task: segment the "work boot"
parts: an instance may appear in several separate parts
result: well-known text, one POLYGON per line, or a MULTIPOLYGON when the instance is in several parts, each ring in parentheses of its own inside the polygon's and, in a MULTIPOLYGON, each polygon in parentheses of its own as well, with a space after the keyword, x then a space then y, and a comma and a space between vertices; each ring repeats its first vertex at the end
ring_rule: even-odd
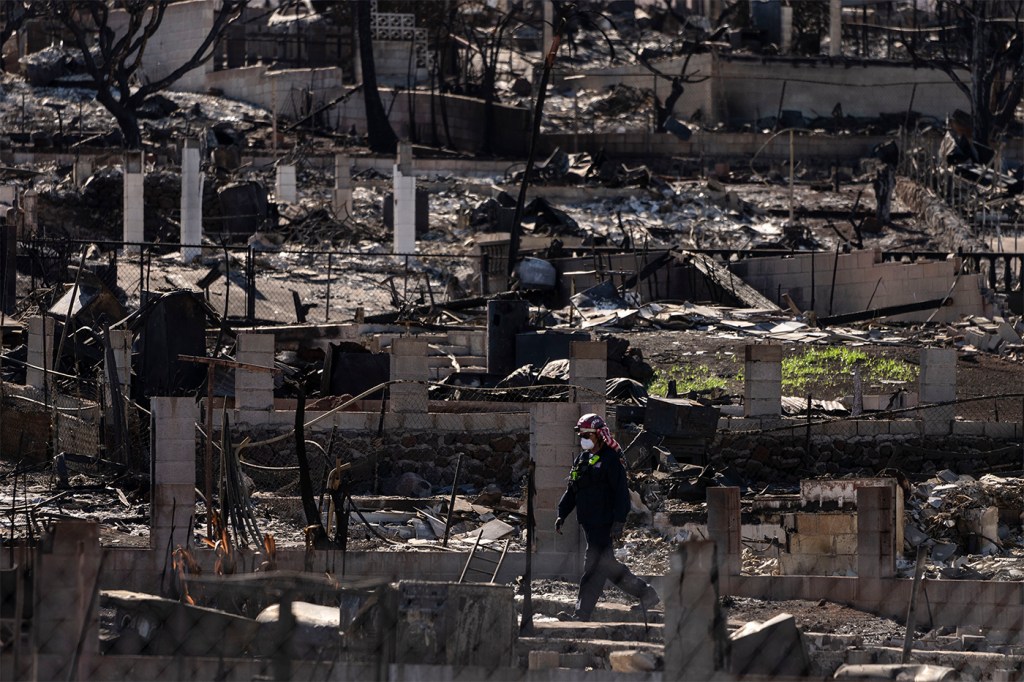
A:
POLYGON ((653 587, 648 586, 640 598, 639 604, 633 606, 632 610, 641 610, 646 611, 658 605, 661 601, 659 595, 653 587))
POLYGON ((584 622, 589 620, 589 617, 580 614, 574 611, 561 611, 556 614, 556 618, 560 621, 567 622, 584 622))

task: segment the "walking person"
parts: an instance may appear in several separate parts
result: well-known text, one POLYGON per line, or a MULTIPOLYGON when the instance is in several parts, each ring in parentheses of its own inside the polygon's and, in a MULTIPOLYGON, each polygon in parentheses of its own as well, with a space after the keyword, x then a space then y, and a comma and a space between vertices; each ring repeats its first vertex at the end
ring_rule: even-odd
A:
POLYGON ((607 580, 640 601, 638 608, 647 609, 661 601, 656 591, 615 558, 613 541, 621 536, 630 505, 630 500, 622 452, 603 419, 595 414, 585 414, 575 424, 582 451, 577 457, 570 472, 568 485, 559 502, 555 530, 560 534, 566 518, 574 509, 587 541, 584 569, 580 582, 578 598, 573 612, 559 612, 559 620, 589 621, 607 580))

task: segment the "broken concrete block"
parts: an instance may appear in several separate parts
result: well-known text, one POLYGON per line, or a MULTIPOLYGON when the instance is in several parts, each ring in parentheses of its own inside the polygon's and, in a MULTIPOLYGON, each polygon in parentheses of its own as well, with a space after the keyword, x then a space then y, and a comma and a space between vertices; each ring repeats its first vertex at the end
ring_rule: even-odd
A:
POLYGON ((625 651, 617 651, 609 653, 609 662, 613 671, 630 673, 637 672, 650 672, 656 670, 658 661, 656 656, 650 652, 635 650, 627 650, 625 651))
POLYGON ((833 679, 879 679, 917 681, 940 682, 959 679, 957 671, 953 668, 943 666, 912 664, 897 664, 844 664, 833 674, 833 679))
POLYGON ((792 615, 783 613, 763 623, 749 622, 730 635, 731 645, 730 672, 737 675, 758 675, 799 677, 810 674, 810 660, 800 632, 792 615))
POLYGON ((991 507, 966 509, 962 514, 968 530, 972 536, 971 541, 977 545, 971 547, 973 553, 985 555, 995 553, 998 549, 996 542, 998 538, 998 527, 999 513, 997 507, 991 507))
POLYGON ((1012 326, 1005 322, 1003 322, 998 327, 997 333, 1003 341, 1009 344, 1021 344, 1022 342, 1021 336, 1016 332, 1012 326))
POLYGON ((429 482, 414 472, 404 472, 398 479, 395 484, 394 494, 399 496, 406 497, 423 498, 430 495, 432 488, 429 482))
MULTIPOLYGON (((340 608, 296 601, 291 603, 291 609, 294 625, 290 634, 291 654, 297 658, 307 658, 319 656, 325 652, 337 649, 341 642, 340 627, 340 608)), ((277 653, 280 637, 274 630, 280 620, 280 604, 273 604, 262 611, 256 618, 256 622, 261 624, 261 636, 254 642, 264 655, 271 656, 277 653)))
POLYGON ((556 651, 530 651, 528 657, 528 669, 535 670, 555 668, 559 667, 560 661, 560 654, 556 651))

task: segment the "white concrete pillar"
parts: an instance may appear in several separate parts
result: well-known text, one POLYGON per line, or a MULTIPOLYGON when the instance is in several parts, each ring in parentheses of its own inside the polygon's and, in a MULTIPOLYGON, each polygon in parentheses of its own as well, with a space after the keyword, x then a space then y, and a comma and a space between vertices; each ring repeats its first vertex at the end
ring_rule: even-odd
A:
POLYGON ((279 203, 296 203, 297 197, 296 169, 294 165, 286 164, 282 164, 277 167, 276 184, 276 201, 279 203))
POLYGON ((167 559, 165 552, 178 546, 190 547, 193 534, 189 518, 195 513, 196 493, 196 424, 199 414, 198 405, 193 397, 154 397, 151 401, 152 418, 151 439, 152 469, 151 520, 150 546, 155 562, 161 566, 167 559))
POLYGON ((587 389, 583 395, 578 395, 575 400, 586 402, 603 401, 606 394, 607 368, 607 343, 603 341, 572 341, 570 345, 569 374, 569 384, 587 389))
MULTIPOLYGON (((123 167, 123 242, 135 244, 144 242, 144 156, 143 152, 130 151, 125 153, 123 167)), ((139 252, 139 246, 126 246, 125 250, 131 252, 139 252)))
POLYGON ((747 345, 745 349, 744 400, 744 415, 748 417, 761 416, 781 416, 781 375, 782 347, 778 345, 747 345))
MULTIPOLYGON (((118 329, 109 331, 109 338, 113 352, 116 374, 122 395, 129 395, 131 382, 131 359, 132 333, 128 330, 118 329)), ((104 380, 103 390, 106 397, 105 404, 109 406, 111 402, 109 392, 109 383, 104 380)))
POLYGON ((553 0, 540 0, 542 7, 543 22, 542 39, 542 61, 548 55, 553 39, 553 27, 555 19, 553 0))
POLYGON ((46 373, 53 368, 55 333, 54 335, 55 321, 52 317, 32 316, 28 321, 27 364, 26 385, 41 389, 47 384, 52 382, 52 377, 46 373))
MULTIPOLYGON (((241 410, 273 411, 274 403, 274 376, 266 372, 249 371, 240 368, 235 370, 235 408, 241 410)), ((270 368, 274 367, 275 338, 273 334, 242 333, 238 333, 236 360, 241 363, 270 368)))
POLYGON ((535 466, 535 481, 536 493, 534 504, 536 523, 536 542, 533 569, 536 575, 552 576, 559 575, 571 580, 577 580, 582 571, 585 540, 574 515, 564 523, 561 535, 554 531, 558 502, 566 487, 573 461, 581 449, 574 428, 580 416, 590 411, 593 406, 574 403, 533 404, 530 413, 530 454, 535 466))
POLYGON ((80 187, 92 176, 94 168, 92 157, 86 156, 80 156, 74 161, 73 174, 73 179, 76 186, 80 187))
POLYGON ((23 231, 23 236, 33 236, 37 234, 38 230, 38 192, 33 189, 28 189, 23 192, 21 198, 21 204, 23 211, 24 218, 23 231))
POLYGON ((918 380, 919 398, 920 403, 938 403, 952 401, 956 399, 956 350, 951 348, 922 348, 919 352, 920 371, 918 380))
POLYGON ((664 601, 664 680, 699 681, 715 679, 728 665, 728 641, 725 629, 725 620, 719 613, 719 574, 716 568, 716 542, 703 540, 682 543, 670 557, 670 570, 663 584, 662 596, 664 601))
POLYGON ((17 201, 18 191, 17 185, 10 184, 8 185, 0 185, 0 204, 4 204, 9 207, 13 207, 17 201))
POLYGON ((792 47, 793 17, 793 9, 789 6, 784 6, 780 8, 781 14, 781 43, 780 50, 781 54, 790 54, 792 47))
POLYGON ((834 57, 842 55, 842 0, 830 0, 829 4, 830 10, 830 16, 829 33, 830 39, 829 54, 834 57))
POLYGON ((181 220, 181 232, 180 237, 182 261, 189 263, 200 257, 202 237, 202 201, 204 177, 200 169, 200 154, 199 141, 195 139, 185 139, 181 154, 181 200, 180 204, 181 220))
POLYGON ((335 158, 335 182, 332 205, 335 215, 339 218, 351 217, 353 213, 353 194, 350 163, 350 156, 338 154, 335 158))
MULTIPOLYGON (((390 377, 393 382, 403 380, 425 382, 429 377, 429 368, 427 360, 427 342, 421 339, 400 337, 393 340, 390 349, 390 377)), ((392 384, 389 389, 389 411, 397 413, 427 413, 429 405, 428 388, 425 383, 410 383, 408 384, 392 384)))
POLYGON ((416 252, 415 215, 416 184, 415 178, 412 174, 412 146, 406 140, 398 143, 398 153, 396 163, 393 169, 393 185, 394 231, 393 254, 410 254, 416 252))

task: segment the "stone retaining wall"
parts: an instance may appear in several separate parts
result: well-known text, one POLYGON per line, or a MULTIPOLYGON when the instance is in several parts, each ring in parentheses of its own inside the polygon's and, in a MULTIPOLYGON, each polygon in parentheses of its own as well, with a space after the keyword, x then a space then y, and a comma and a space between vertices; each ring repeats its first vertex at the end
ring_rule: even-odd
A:
MULTIPOLYGON (((393 494, 415 497, 414 491, 403 489, 399 479, 403 474, 412 473, 422 477, 436 490, 452 484, 459 455, 465 455, 459 477, 459 486, 468 485, 480 490, 490 484, 497 484, 505 494, 520 495, 529 459, 529 433, 525 431, 510 434, 495 432, 461 433, 392 431, 384 433, 379 440, 373 434, 337 432, 331 457, 340 456, 343 462, 354 462, 350 478, 353 482, 353 494, 393 494)), ((293 467, 297 464, 294 437, 283 442, 248 449, 243 452, 243 459, 257 465, 275 467, 293 467)), ((253 480, 256 490, 292 494, 298 492, 298 470, 266 471, 243 466, 243 471, 253 480)), ((321 481, 325 465, 323 454, 314 447, 306 447, 313 482, 321 481)), ((249 435, 255 442, 277 434, 271 430, 240 429, 232 436, 235 443, 249 435)), ((321 433, 315 440, 326 446, 329 437, 321 433)), ((197 462, 198 471, 202 471, 202 450, 200 446, 197 462)))
POLYGON ((926 474, 947 468, 963 474, 982 473, 1000 465, 1019 465, 1021 458, 1021 446, 1004 440, 980 436, 922 437, 918 435, 883 435, 846 437, 812 436, 808 453, 805 436, 734 432, 721 434, 709 450, 709 462, 716 467, 732 466, 753 485, 761 483, 796 482, 808 476, 864 470, 875 472, 889 467, 915 474, 926 474))

